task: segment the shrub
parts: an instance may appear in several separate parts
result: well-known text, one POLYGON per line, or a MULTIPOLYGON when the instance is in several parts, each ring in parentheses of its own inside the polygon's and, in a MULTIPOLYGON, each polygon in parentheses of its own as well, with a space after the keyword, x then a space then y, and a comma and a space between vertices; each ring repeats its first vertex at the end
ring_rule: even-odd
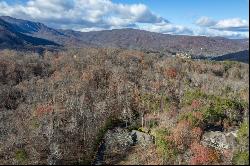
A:
POLYGON ((212 72, 213 72, 215 76, 222 77, 224 73, 224 70, 222 69, 218 69, 220 70, 212 70, 212 72))
POLYGON ((216 164, 220 163, 220 157, 219 153, 215 151, 216 150, 204 146, 196 142, 194 142, 191 146, 191 148, 190 148, 193 155, 192 156, 190 160, 189 164, 194 165, 203 165, 216 164))
POLYGON ((157 120, 153 119, 152 119, 150 120, 149 120, 148 124, 149 122, 148 126, 149 124, 149 128, 153 128, 159 125, 157 120))
POLYGON ((51 105, 41 105, 37 107, 36 111, 36 115, 39 116, 39 117, 44 115, 45 114, 49 113, 53 111, 53 109, 51 105))
POLYGON ((28 156, 25 150, 24 149, 20 149, 18 150, 17 150, 15 154, 15 158, 19 163, 23 163, 27 161, 28 157, 28 156))
POLYGON ((157 94, 150 93, 146 93, 141 95, 139 101, 142 106, 143 107, 149 111, 149 112, 153 112, 153 113, 161 111, 168 111, 169 103, 169 98, 166 96, 159 95, 157 94))
POLYGON ((192 138, 191 131, 191 125, 188 121, 182 120, 177 125, 173 130, 173 131, 170 137, 170 140, 172 140, 177 149, 182 152, 186 150, 190 144, 191 142, 191 136, 192 138))
POLYGON ((212 106, 208 108, 207 108, 205 112, 204 113, 204 120, 207 122, 205 123, 214 124, 219 121, 225 118, 225 116, 221 109, 216 109, 212 106))
POLYGON ((189 122, 192 127, 201 127, 203 124, 204 119, 203 116, 203 112, 199 111, 193 111, 185 113, 179 115, 178 120, 179 121, 185 120, 189 122))
MULTIPOLYGON (((236 101, 238 100, 225 99, 218 97, 214 97, 210 105, 207 109, 204 110, 204 117, 207 123, 214 123, 224 119, 226 118, 229 120, 229 124, 230 123, 236 122, 238 124, 241 120, 242 122, 243 111, 246 104, 242 102, 236 101)), ((213 96, 209 97, 212 98, 212 97, 213 96)))
POLYGON ((241 125, 237 134, 237 141, 239 144, 239 146, 237 150, 234 154, 233 159, 233 163, 236 165, 249 165, 249 133, 249 123, 246 121, 244 121, 241 125))
POLYGON ((238 134, 237 138, 238 142, 244 146, 247 146, 249 142, 248 143, 249 139, 248 141, 249 135, 249 123, 246 121, 244 121, 240 126, 239 130, 237 134, 238 134))
POLYGON ((180 153, 184 153, 190 146, 192 143, 193 142, 199 142, 202 134, 203 132, 201 128, 200 127, 196 127, 192 128, 192 124, 189 121, 183 120, 179 122, 173 130, 173 131, 169 137, 169 141, 173 142, 175 146, 180 153))
POLYGON ((164 73, 166 77, 172 78, 176 78, 177 76, 177 70, 174 68, 169 68, 164 72, 166 73, 164 73))
POLYGON ((199 109, 201 106, 202 105, 200 101, 195 99, 194 99, 191 104, 192 109, 199 109))
POLYGON ((200 127, 196 127, 192 129, 191 132, 192 142, 199 142, 201 138, 203 131, 200 127))
POLYGON ((37 118, 35 117, 30 120, 30 125, 32 129, 36 129, 39 128, 40 124, 37 118))
POLYGON ((208 95, 207 95, 198 89, 194 90, 189 91, 191 90, 189 90, 185 92, 182 98, 182 103, 181 101, 182 106, 191 105, 193 101, 200 99, 207 99, 208 95))
POLYGON ((238 153, 234 154, 233 159, 233 164, 236 165, 249 165, 249 152, 245 151, 243 152, 236 152, 238 153))
POLYGON ((225 73, 226 72, 231 68, 232 68, 235 63, 236 62, 230 61, 225 61, 223 62, 224 68, 225 73))
POLYGON ((177 154, 177 149, 175 149, 175 148, 168 139, 166 139, 169 135, 170 134, 168 130, 166 129, 157 129, 155 133, 155 143, 158 151, 162 156, 164 163, 164 164, 168 164, 172 163, 176 160, 177 154))
MULTIPOLYGON (((218 96, 212 95, 208 95, 204 93, 199 90, 194 90, 196 91, 188 91, 184 94, 182 102, 182 106, 191 105, 191 108, 195 110, 195 112, 202 112, 203 116, 202 118, 206 124, 207 123, 214 124, 225 119, 228 119, 229 124, 239 124, 240 121, 242 121, 243 112, 247 105, 246 102, 236 100, 236 99, 223 98, 218 96), (204 101, 206 101, 206 102, 205 106, 200 103, 205 103, 204 101)), ((196 118, 190 113, 186 115, 185 114, 185 119, 189 119, 190 121, 195 122, 196 118)))

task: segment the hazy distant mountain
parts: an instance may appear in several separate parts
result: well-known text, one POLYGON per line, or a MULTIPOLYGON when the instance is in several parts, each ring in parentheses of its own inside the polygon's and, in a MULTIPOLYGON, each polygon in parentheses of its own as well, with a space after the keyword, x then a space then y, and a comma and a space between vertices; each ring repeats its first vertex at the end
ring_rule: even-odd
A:
POLYGON ((216 57, 212 58, 212 60, 221 61, 227 60, 234 61, 241 61, 239 62, 249 63, 249 50, 244 50, 246 51, 235 52, 237 53, 232 53, 216 57))
POLYGON ((34 37, 40 38, 52 41, 55 43, 66 46, 77 46, 79 47, 86 46, 88 45, 76 38, 65 34, 59 30, 47 27, 47 26, 41 23, 35 22, 19 19, 14 18, 6 16, 2 16, 0 19, 1 19, 10 24, 13 31, 27 35, 34 37))
POLYGON ((117 30, 112 30, 93 32, 84 32, 64 31, 65 34, 70 35, 77 37, 83 41, 103 47, 115 47, 137 49, 141 49, 158 51, 163 52, 180 52, 184 51, 194 55, 223 55, 229 53, 240 51, 248 49, 248 42, 244 43, 241 41, 233 40, 220 37, 213 37, 195 36, 173 35, 164 34, 156 33, 146 31, 131 29, 121 29, 117 30))
POLYGON ((68 47, 84 47, 88 46, 97 47, 112 47, 130 49, 137 49, 151 51, 156 51, 164 54, 180 52, 185 52, 192 55, 215 56, 228 54, 245 50, 248 50, 249 44, 248 40, 243 39, 237 40, 228 39, 221 37, 188 36, 180 35, 172 35, 156 33, 141 30, 131 29, 122 29, 87 32, 81 32, 70 30, 62 30, 50 28, 43 24, 35 22, 12 18, 13 17, 2 16, 0 19, 0 27, 3 27, 0 33, 0 40, 4 45, 21 46, 28 44, 37 45, 62 45, 68 47))
POLYGON ((26 48, 30 47, 41 46, 60 46, 56 43, 42 38, 39 38, 27 35, 24 33, 21 32, 25 30, 26 29, 18 29, 22 26, 15 26, 15 24, 11 22, 7 22, 0 17, 0 48, 22 48, 26 47, 26 48))

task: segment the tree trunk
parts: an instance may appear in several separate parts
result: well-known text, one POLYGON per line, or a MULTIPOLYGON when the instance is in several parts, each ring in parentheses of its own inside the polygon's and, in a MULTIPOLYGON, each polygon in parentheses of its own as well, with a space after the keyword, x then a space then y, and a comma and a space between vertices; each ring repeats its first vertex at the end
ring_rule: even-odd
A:
POLYGON ((142 122, 142 127, 144 127, 144 112, 142 115, 142 119, 141 124, 142 122))

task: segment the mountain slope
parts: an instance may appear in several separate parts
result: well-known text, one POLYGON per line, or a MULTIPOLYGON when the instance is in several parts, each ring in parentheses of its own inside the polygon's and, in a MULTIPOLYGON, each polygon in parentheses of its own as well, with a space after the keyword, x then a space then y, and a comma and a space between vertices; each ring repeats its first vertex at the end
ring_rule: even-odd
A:
MULTIPOLYGON (((45 44, 48 40, 61 45, 68 47, 108 47, 130 49, 136 49, 140 50, 149 51, 159 52, 165 55, 174 54, 177 52, 183 52, 188 53, 192 55, 199 56, 205 56, 214 57, 227 54, 241 51, 248 50, 249 44, 248 40, 240 39, 242 40, 236 40, 228 39, 221 37, 188 36, 182 35, 172 35, 156 33, 141 30, 131 29, 120 29, 100 31, 86 32, 81 32, 70 30, 62 30, 50 28, 43 24, 35 22, 23 20, 5 16, 0 17, 5 23, 0 23, 4 25, 7 24, 12 25, 7 28, 10 33, 19 34, 16 36, 20 37, 20 43, 23 40, 27 40, 27 36, 38 38, 45 39, 45 41, 38 42, 38 44, 45 44)), ((2 34, 5 38, 12 35, 2 34)), ((27 41, 33 41, 32 39, 27 41)), ((52 42, 47 44, 53 44, 52 42)), ((30 43, 34 44, 33 42, 30 43)))
POLYGON ((30 36, 20 32, 20 30, 17 30, 14 24, 7 22, 0 18, 0 48, 20 48, 36 46, 59 46, 57 43, 41 38, 30 36))
POLYGON ((220 37, 213 37, 195 36, 173 35, 155 33, 146 31, 131 29, 121 29, 119 30, 111 30, 95 32, 87 32, 83 33, 71 32, 69 35, 80 36, 81 40, 104 47, 115 47, 124 48, 141 49, 158 51, 163 52, 169 51, 172 52, 183 52, 181 51, 187 52, 191 54, 198 55, 223 55, 229 53, 240 51, 248 49, 248 43, 243 43, 240 41, 228 39, 220 37))
POLYGON ((216 57, 212 58, 212 60, 221 61, 229 60, 232 61, 238 61, 246 63, 249 63, 249 50, 244 50, 246 51, 235 52, 237 53, 232 53, 216 57))
POLYGON ((52 41, 61 45, 68 46, 74 46, 81 47, 89 45, 85 43, 76 38, 63 33, 59 30, 54 29, 47 26, 43 24, 38 22, 34 22, 20 19, 13 18, 8 16, 1 16, 0 19, 1 19, 10 24, 11 24, 11 30, 20 33, 30 36, 38 38, 40 38, 52 41))

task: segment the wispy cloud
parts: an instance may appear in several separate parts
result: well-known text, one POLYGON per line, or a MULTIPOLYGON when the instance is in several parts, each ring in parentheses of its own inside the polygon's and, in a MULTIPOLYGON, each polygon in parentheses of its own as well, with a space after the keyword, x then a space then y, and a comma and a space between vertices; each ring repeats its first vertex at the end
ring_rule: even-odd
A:
POLYGON ((221 30, 206 28, 202 27, 198 27, 197 29, 196 27, 194 31, 193 29, 194 35, 210 36, 212 37, 219 36, 229 38, 239 39, 240 38, 249 38, 249 32, 241 32, 235 31, 221 30))
POLYGON ((185 35, 191 35, 193 34, 193 30, 187 27, 180 25, 178 25, 170 23, 164 22, 160 22, 162 23, 150 24, 144 24, 139 26, 139 29, 144 30, 150 31, 153 32, 168 34, 172 34, 185 35))
POLYGON ((217 22, 212 19, 208 17, 204 17, 206 16, 202 17, 201 17, 197 20, 196 20, 195 24, 197 24, 199 26, 206 27, 210 27, 215 25, 216 23, 217 22))
POLYGON ((208 17, 201 17, 196 21, 196 25, 204 27, 208 27, 208 28, 220 30, 235 31, 249 31, 249 22, 246 20, 238 18, 234 18, 219 20, 217 21, 212 19, 208 17))
POLYGON ((208 36, 212 37, 219 36, 229 38, 236 38, 234 39, 241 38, 249 38, 249 32, 244 32, 232 31, 224 30, 212 29, 204 27, 186 27, 181 25, 177 25, 173 24, 164 23, 162 24, 144 24, 138 27, 140 28, 138 29, 161 33, 168 34, 186 35, 197 36, 208 36))

